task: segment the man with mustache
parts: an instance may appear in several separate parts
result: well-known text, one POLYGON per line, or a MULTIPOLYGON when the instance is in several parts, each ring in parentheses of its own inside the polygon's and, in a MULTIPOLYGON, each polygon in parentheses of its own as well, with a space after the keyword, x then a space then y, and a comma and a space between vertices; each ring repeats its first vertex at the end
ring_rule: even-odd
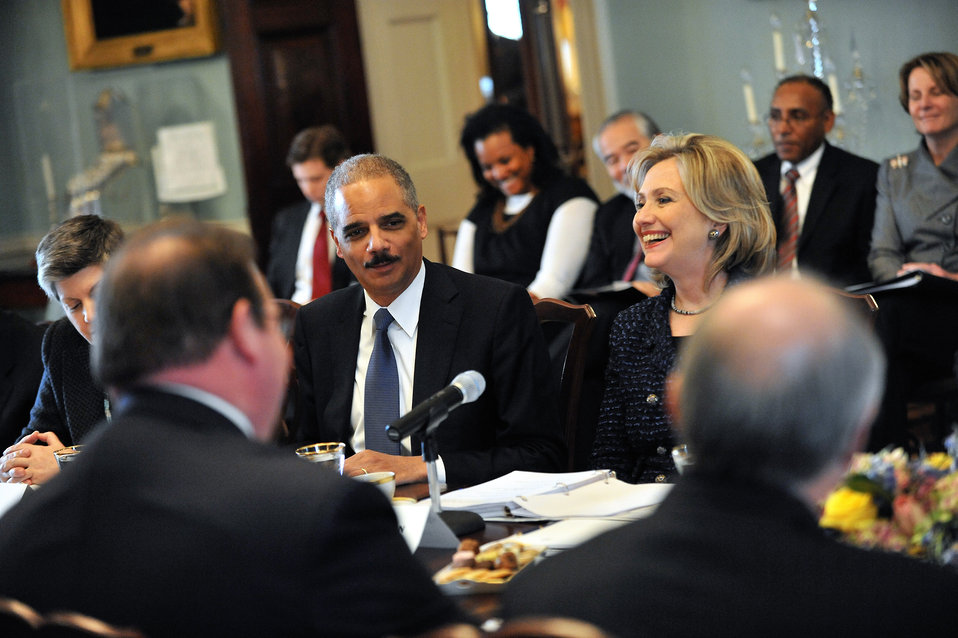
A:
POLYGON ((417 434, 397 444, 384 438, 384 426, 448 385, 461 371, 476 370, 486 378, 486 390, 478 399, 453 411, 437 430, 439 479, 454 487, 482 482, 514 470, 556 471, 563 455, 547 355, 528 293, 518 285, 462 272, 423 259, 422 241, 427 235, 426 211, 407 172, 397 162, 379 155, 358 155, 335 168, 326 188, 325 205, 337 251, 361 285, 334 292, 303 307, 297 315, 294 349, 301 401, 294 437, 300 442, 345 441, 352 455, 346 460, 345 473, 352 475, 376 471, 394 471, 399 484, 426 481, 426 465, 420 455, 421 442, 417 434))
POLYGON ((818 78, 802 75, 782 78, 774 92, 766 122, 776 151, 755 162, 763 181, 776 227, 780 272, 815 272, 838 284, 845 285, 866 282, 872 279, 867 262, 876 201, 877 163, 831 146, 824 137, 834 126, 833 96, 828 86, 818 78))

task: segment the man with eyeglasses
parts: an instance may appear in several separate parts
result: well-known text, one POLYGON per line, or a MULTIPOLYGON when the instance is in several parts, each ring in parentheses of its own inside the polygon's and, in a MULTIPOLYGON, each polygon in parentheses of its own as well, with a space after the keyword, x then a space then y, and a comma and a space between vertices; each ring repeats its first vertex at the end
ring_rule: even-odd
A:
POLYGON ((817 78, 803 74, 783 78, 776 86, 766 120, 776 152, 755 161, 767 192, 778 236, 779 270, 792 273, 815 272, 840 285, 866 282, 872 280, 867 263, 875 206, 878 164, 832 146, 824 139, 834 126, 833 98, 829 87, 817 78))

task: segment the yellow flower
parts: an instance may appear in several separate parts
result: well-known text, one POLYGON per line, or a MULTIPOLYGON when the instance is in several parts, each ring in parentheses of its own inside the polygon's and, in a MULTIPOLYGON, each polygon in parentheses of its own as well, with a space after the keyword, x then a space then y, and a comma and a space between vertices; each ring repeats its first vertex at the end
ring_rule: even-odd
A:
POLYGON ((834 491, 825 502, 824 509, 820 522, 821 527, 834 528, 846 533, 867 528, 875 522, 877 515, 877 508, 870 494, 852 490, 846 487, 841 487, 834 491))
POLYGON ((941 452, 936 452, 925 457, 924 464, 938 470, 946 471, 951 469, 952 459, 947 453, 941 452))

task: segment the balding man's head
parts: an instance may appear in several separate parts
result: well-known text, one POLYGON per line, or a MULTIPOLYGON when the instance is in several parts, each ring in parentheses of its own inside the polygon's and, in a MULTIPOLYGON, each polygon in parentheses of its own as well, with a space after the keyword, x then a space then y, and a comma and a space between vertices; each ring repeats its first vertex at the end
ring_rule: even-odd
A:
POLYGON ((862 427, 870 422, 882 393, 884 362, 879 344, 863 321, 854 315, 838 295, 819 284, 771 277, 732 288, 712 310, 684 352, 679 369, 683 382, 679 401, 682 430, 695 453, 698 470, 756 477, 787 485, 809 481, 848 451, 862 427))
POLYGON ((171 367, 197 363, 209 356, 226 335, 236 302, 240 299, 249 299, 254 316, 262 325, 265 316, 263 304, 269 295, 254 263, 254 250, 248 237, 222 227, 194 221, 171 219, 149 227, 134 235, 109 264, 98 291, 98 311, 95 326, 97 338, 92 354, 93 370, 103 385, 121 388, 135 384, 151 374, 171 367))

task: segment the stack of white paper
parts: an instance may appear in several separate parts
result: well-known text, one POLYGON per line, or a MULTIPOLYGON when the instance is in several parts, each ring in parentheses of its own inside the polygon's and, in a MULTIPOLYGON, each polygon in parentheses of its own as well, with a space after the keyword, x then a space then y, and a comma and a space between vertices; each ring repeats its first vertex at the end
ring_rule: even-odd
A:
POLYGON ((604 470, 568 473, 541 473, 516 471, 489 482, 443 495, 441 501, 443 509, 463 509, 479 513, 485 520, 517 517, 554 520, 578 517, 607 517, 658 504, 672 486, 668 484, 629 484, 616 479, 613 472, 604 470))

